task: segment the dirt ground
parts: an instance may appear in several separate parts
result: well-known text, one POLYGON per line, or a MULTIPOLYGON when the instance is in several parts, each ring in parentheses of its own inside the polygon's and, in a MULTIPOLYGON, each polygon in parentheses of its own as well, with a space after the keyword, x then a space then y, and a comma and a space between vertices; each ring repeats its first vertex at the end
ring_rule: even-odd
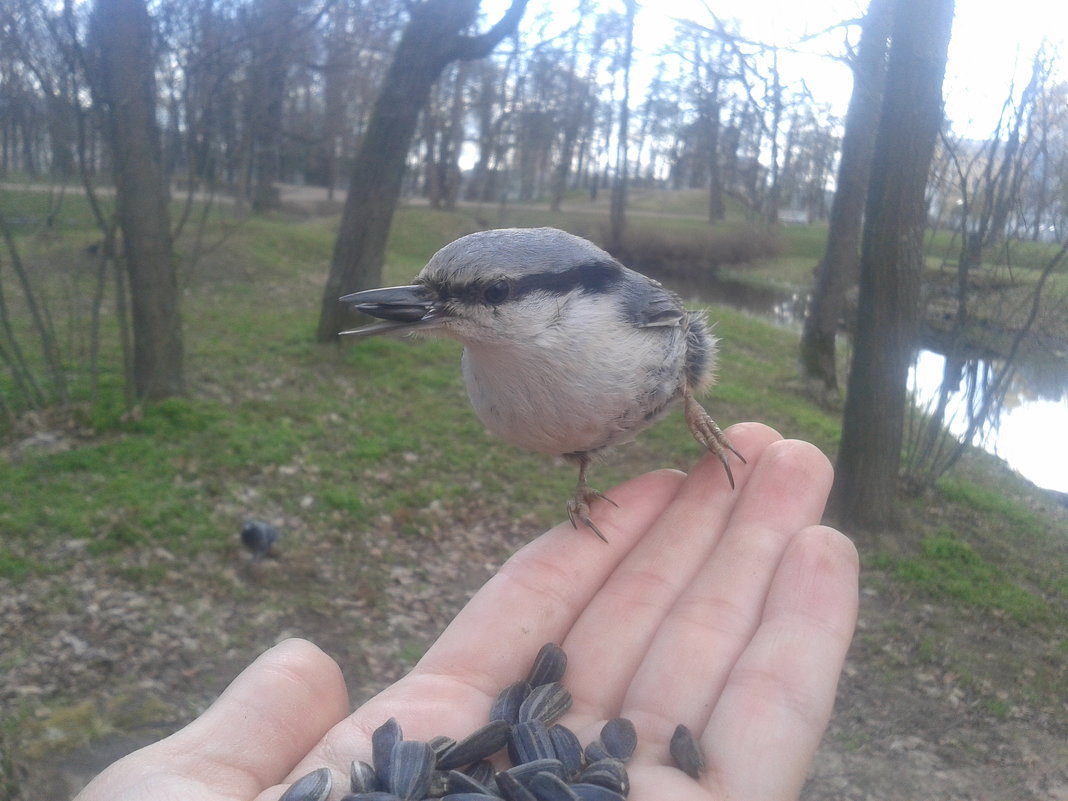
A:
MULTIPOLYGON (((229 550, 181 561, 164 551, 141 554, 147 564, 167 563, 162 580, 151 585, 130 582, 99 560, 75 558, 70 572, 0 583, 0 708, 27 712, 18 732, 0 730, 0 801, 70 798, 98 771, 121 755, 174 730, 202 711, 244 665, 266 648, 289 635, 315 641, 343 666, 354 706, 406 672, 471 595, 507 556, 542 530, 534 520, 504 520, 488 504, 472 498, 462 507, 430 507, 432 525, 412 536, 405 521, 386 519, 326 531, 309 529, 300 519, 270 518, 286 532, 280 558, 252 565, 233 531, 229 550)), ((1026 801, 1068 801, 1068 646, 988 614, 936 606, 906 594, 876 569, 863 573, 860 621, 839 688, 836 710, 802 797, 816 801, 1026 801), (1041 674, 1060 677, 1044 686, 1033 679, 1041 674)), ((86 543, 57 539, 49 546, 67 557, 77 557, 86 543)), ((222 516, 240 520, 242 510, 234 507, 222 516)))
MULTIPOLYGON (((0 640, 17 648, 19 657, 0 679, 0 703, 69 698, 70 707, 31 719, 17 742, 19 759, 7 761, 9 799, 68 799, 102 767, 129 750, 169 732, 203 709, 237 672, 262 649, 287 636, 303 636, 319 644, 343 666, 354 706, 403 674, 475 590, 509 553, 540 532, 532 521, 502 521, 477 502, 467 509, 435 509, 436 526, 416 537, 396 534, 396 521, 380 520, 373 533, 311 532, 288 520, 282 557, 252 565, 236 540, 226 559, 206 558, 172 564, 164 580, 151 588, 129 586, 88 559, 70 573, 0 587, 0 640), (365 550, 371 563, 355 564, 347 555, 365 550)), ((1063 645, 1018 635, 1009 643, 999 636, 999 620, 938 608, 894 593, 894 585, 875 572, 864 574, 860 622, 840 687, 835 713, 803 797, 821 801, 1068 799, 1068 694, 1062 690, 1020 699, 1013 691, 1014 681, 1039 660, 1063 660, 1063 645), (988 664, 986 671, 965 669, 950 656, 966 649, 988 664)), ((55 548, 78 548, 78 544, 57 542, 55 548)))

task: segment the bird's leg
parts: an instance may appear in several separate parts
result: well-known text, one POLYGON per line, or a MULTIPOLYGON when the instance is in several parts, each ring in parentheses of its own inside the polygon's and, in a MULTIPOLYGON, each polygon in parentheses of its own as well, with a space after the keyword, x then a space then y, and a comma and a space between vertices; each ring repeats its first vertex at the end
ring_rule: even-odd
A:
POLYGON ((568 516, 574 528, 578 529, 578 520, 590 528, 601 540, 607 543, 607 539, 590 518, 590 503, 596 499, 602 499, 617 507, 616 503, 599 491, 590 487, 587 481, 587 473, 590 461, 588 454, 580 453, 575 455, 579 463, 579 477, 574 495, 568 500, 567 507, 568 516))
POLYGON ((747 461, 733 446, 727 437, 695 398, 689 386, 685 385, 683 390, 684 412, 687 424, 696 440, 719 458, 726 472, 731 488, 735 488, 735 482, 727 456, 727 451, 731 451, 744 465, 747 461))

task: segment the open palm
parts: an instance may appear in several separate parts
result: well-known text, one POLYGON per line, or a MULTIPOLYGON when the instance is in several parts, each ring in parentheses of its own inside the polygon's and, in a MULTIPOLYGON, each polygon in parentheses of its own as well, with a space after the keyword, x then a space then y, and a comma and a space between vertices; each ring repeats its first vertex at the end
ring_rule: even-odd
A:
POLYGON ((857 558, 852 544, 835 530, 817 525, 830 487, 831 467, 820 452, 806 443, 784 440, 764 425, 733 426, 729 437, 750 462, 736 470, 737 490, 731 493, 718 460, 705 457, 688 476, 674 471, 649 472, 606 493, 619 505, 594 504, 593 518, 610 543, 563 523, 519 551, 473 598, 410 674, 349 715, 344 683, 336 663, 308 642, 292 639, 267 652, 237 678, 210 710, 183 730, 116 763, 86 788, 77 800, 172 799, 207 801, 254 798, 274 801, 292 780, 322 765, 337 770, 334 798, 342 796, 350 760, 370 758, 370 732, 391 716, 398 719, 408 739, 466 735, 486 722, 490 705, 500 688, 524 676, 540 646, 549 641, 562 645, 570 660, 564 681, 575 701, 563 722, 585 742, 594 738, 605 720, 622 715, 635 723, 640 745, 628 764, 632 800, 741 798, 796 799, 830 715, 837 682, 857 614, 857 558), (708 763, 698 783, 670 765, 667 742, 679 722, 696 734, 708 763))

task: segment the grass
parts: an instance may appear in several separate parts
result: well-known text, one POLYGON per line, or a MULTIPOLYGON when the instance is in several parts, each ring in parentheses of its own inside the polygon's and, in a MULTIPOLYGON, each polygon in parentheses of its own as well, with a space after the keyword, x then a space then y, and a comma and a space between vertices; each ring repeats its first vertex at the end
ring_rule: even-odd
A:
MULTIPOLYGON (((90 438, 68 451, 0 461, 0 483, 13 490, 0 498, 0 576, 18 580, 31 574, 60 571, 71 556, 61 548, 40 548, 39 540, 87 542, 87 553, 101 558, 160 547, 177 556, 229 547, 217 533, 234 527, 232 500, 255 485, 258 505, 321 520, 394 514, 406 516, 414 532, 430 502, 458 500, 477 476, 488 492, 508 492, 513 508, 533 508, 549 519, 572 481, 572 471, 490 441, 468 405, 458 367, 459 350, 453 343, 377 340, 333 348, 312 344, 311 333, 332 240, 331 226, 258 219, 242 225, 198 270, 183 300, 190 396, 147 407, 132 419, 125 415, 118 381, 104 380, 99 396, 80 411, 82 425, 93 429, 90 438), (300 508, 299 500, 312 497, 310 508, 300 508)), ((412 210, 400 213, 387 272, 405 281, 444 240, 475 227, 469 217, 412 210)), ((151 565, 139 573, 151 580, 151 565)), ((113 342, 106 358, 116 357, 113 342)))
POLYGON ((907 556, 877 555, 872 561, 873 566, 890 571, 900 581, 934 600, 946 601, 981 610, 1001 612, 1019 624, 1031 624, 1049 621, 1055 610, 1043 597, 1026 589, 1001 566, 991 563, 957 533, 948 527, 942 527, 920 540, 918 553, 907 556))
MULTIPOLYGON (((93 215, 89 203, 83 194, 57 187, 49 191, 24 191, 0 190, 0 212, 15 232, 34 233, 40 231, 44 221, 50 219, 52 223, 48 230, 49 234, 87 233, 95 231, 93 215)), ((100 195, 99 201, 106 214, 113 207, 113 195, 100 195)))
MULTIPOLYGON (((345 531, 374 531, 377 521, 388 516, 398 537, 430 538, 453 509, 461 509, 472 489, 499 500, 499 515, 550 524, 560 519, 575 477, 573 467, 491 440, 470 408, 459 372, 459 347, 448 341, 370 340, 331 346, 313 344, 312 334, 334 236, 333 222, 275 217, 216 223, 213 250, 185 279, 183 298, 189 395, 127 413, 115 369, 105 372, 97 396, 89 396, 74 350, 69 351, 77 398, 60 452, 29 449, 0 462, 0 579, 17 587, 36 576, 60 575, 77 559, 96 560, 128 587, 157 585, 174 561, 224 554, 245 515, 296 521, 323 541, 364 549, 363 539, 342 539, 345 531)), ((1061 633, 1068 602, 1063 533, 1029 493, 1000 472, 953 475, 908 509, 909 527, 896 551, 867 550, 867 565, 901 592, 947 609, 992 614, 1014 628, 1061 633)), ((841 420, 796 389, 797 334, 723 306, 708 308, 721 344, 720 381, 705 401, 720 424, 759 418, 791 437, 805 438, 834 454, 841 420)), ((524 207, 465 209, 452 214, 411 207, 398 210, 383 280, 406 283, 440 244, 488 224, 555 225, 586 234, 604 223, 601 214, 575 212, 524 207)), ((699 454, 677 412, 593 469, 592 482, 603 489, 644 470, 665 466, 686 469, 699 454)), ((736 269, 756 282, 805 285, 818 258, 823 228, 783 227, 784 257, 736 269)), ((30 259, 71 273, 91 233, 74 197, 65 200, 63 232, 46 243, 29 232, 21 235, 30 259)), ((700 216, 663 221, 636 213, 633 221, 669 230, 705 225, 700 216)), ((105 339, 104 365, 118 362, 114 336, 105 339)), ((369 569, 362 591, 373 594, 381 575, 369 569)), ((920 655, 934 650, 930 633, 918 634, 920 655)), ((40 199, 27 196, 27 216, 41 212, 40 199)), ((83 312, 75 308, 69 323, 73 329, 83 312)), ((418 658, 414 643, 403 659, 418 658)))
POLYGON ((1034 536, 1046 531, 1046 521, 1032 508, 1020 499, 1009 496, 995 486, 982 486, 962 476, 951 475, 939 480, 938 491, 949 501, 965 506, 983 515, 1000 517, 1017 536, 1029 535, 1034 536))
MULTIPOLYGON (((331 222, 254 218, 235 227, 220 222, 218 246, 188 276, 183 304, 191 396, 148 407, 138 419, 126 419, 118 376, 106 373, 97 397, 82 396, 84 421, 97 435, 71 451, 0 464, 0 481, 26 490, 0 502, 0 523, 11 535, 0 551, 0 574, 15 577, 48 567, 31 542, 43 529, 90 541, 92 552, 106 554, 160 540, 175 553, 211 546, 210 532, 219 527, 216 499, 235 493, 242 484, 284 471, 265 493, 283 507, 294 491, 312 491, 322 514, 374 514, 423 505, 432 497, 457 498, 467 483, 454 480, 473 466, 490 489, 508 488, 516 507, 530 505, 548 516, 558 510, 541 499, 564 497, 571 472, 489 440, 468 406, 457 366, 460 351, 452 342, 371 340, 337 348, 313 345, 311 335, 335 228, 331 222), (393 483, 357 489, 345 483, 385 463, 393 465, 393 483), (432 421, 431 425, 405 425, 405 420, 432 421), (302 466, 315 465, 312 476, 302 466)), ((708 402, 724 422, 756 416, 833 452, 840 421, 792 389, 796 335, 721 306, 710 313, 722 342, 721 380, 708 402)), ((602 216, 569 212, 559 213, 531 207, 489 207, 446 214, 413 207, 398 210, 383 280, 407 282, 440 244, 487 224, 561 225, 583 233, 603 224, 602 216)), ((752 268, 754 279, 796 283, 809 274, 826 232, 823 227, 783 226, 784 257, 752 268)), ((695 453, 676 422, 656 427, 647 438, 650 462, 685 466, 695 453)), ((640 214, 655 207, 655 193, 637 193, 634 225, 705 226, 699 215, 651 222, 640 214)), ((64 200, 70 234, 69 260, 88 231, 83 199, 64 200)), ((43 212, 36 193, 5 193, 5 204, 24 197, 27 217, 43 212)), ((976 505, 982 501, 952 483, 942 488, 948 500, 976 505)), ((701 193, 682 193, 672 209, 703 209, 701 193)), ((609 461, 602 483, 622 477, 609 461)), ((115 359, 115 342, 110 343, 104 359, 115 359)))
MULTIPOLYGON (((245 516, 286 521, 286 537, 301 537, 284 569, 286 590, 244 581, 210 587, 213 601, 235 608, 317 608, 337 587, 302 569, 301 553, 344 547, 347 591, 373 605, 385 597, 392 557, 374 552, 380 529, 404 544, 450 547, 446 528, 462 518, 473 491, 497 502, 493 513, 546 526, 558 520, 575 481, 574 467, 492 440, 472 412, 459 372, 459 347, 452 342, 372 340, 321 347, 312 336, 334 236, 335 222, 278 217, 218 221, 209 231, 210 251, 184 278, 183 302, 189 394, 129 413, 124 404, 114 331, 106 330, 99 390, 91 395, 77 333, 84 328, 84 249, 95 237, 82 200, 68 197, 56 236, 19 233, 28 260, 49 279, 46 289, 64 339, 76 403, 63 414, 38 420, 38 428, 59 430, 61 449, 13 449, 0 463, 0 592, 30 592, 37 578, 52 577, 48 609, 68 609, 82 602, 63 579, 78 560, 93 562, 104 585, 142 596, 173 584, 175 566, 234 565, 235 534, 245 516), (74 301, 60 303, 71 285, 74 301)), ((1064 534, 1031 493, 1003 470, 977 469, 965 468, 942 481, 935 492, 906 506, 907 527, 893 552, 863 542, 866 570, 863 581, 886 597, 937 610, 922 627, 869 616, 857 644, 878 657, 863 669, 891 681, 905 681, 918 663, 953 666, 993 719, 1003 719, 1022 694, 1028 700, 1058 696, 1068 641, 1063 623, 1068 607, 1064 534), (960 619, 975 621, 993 639, 1038 654, 1032 675, 1018 679, 1013 655, 990 659, 991 644, 960 634, 960 619), (1006 686, 1005 673, 1013 675, 1011 702, 984 688, 1006 686), (900 663, 888 663, 884 644, 902 642, 900 663)), ((718 304, 707 309, 721 343, 720 379, 704 402, 721 425, 755 419, 835 453, 841 419, 797 389, 797 333, 718 304)), ((382 281, 405 284, 443 242, 490 224, 554 225, 587 235, 604 225, 600 206, 561 214, 526 206, 467 208, 449 214, 416 207, 398 209, 382 281)), ((662 467, 688 468, 700 453, 677 412, 593 468, 593 485, 605 489, 639 472, 662 467)), ((784 226, 780 233, 784 256, 728 269, 732 276, 763 285, 807 286, 820 253, 823 227, 784 226)), ((82 737, 116 725, 113 712, 77 697, 43 699, 49 709, 29 717, 82 737)), ((663 218, 654 194, 639 194, 630 223, 660 231, 693 231, 705 225, 700 193, 674 200, 678 218, 663 218)), ((413 640, 400 644, 395 659, 411 664, 423 654, 424 643, 413 640)), ((233 641, 252 637, 258 617, 250 612, 229 633, 233 641)), ((865 750, 870 734, 843 733, 845 749, 865 750)), ((26 192, 23 218, 48 207, 26 192)), ((18 663, 17 647, 0 657, 0 667, 18 663)), ((7 442, 25 439, 30 427, 8 432, 7 442)), ((10 210, 23 194, 0 194, 10 210)), ((180 254, 192 250, 189 237, 176 243, 180 254)), ((172 602, 190 605, 192 600, 177 590, 172 602)), ((3 716, 0 726, 19 727, 20 721, 3 716)))

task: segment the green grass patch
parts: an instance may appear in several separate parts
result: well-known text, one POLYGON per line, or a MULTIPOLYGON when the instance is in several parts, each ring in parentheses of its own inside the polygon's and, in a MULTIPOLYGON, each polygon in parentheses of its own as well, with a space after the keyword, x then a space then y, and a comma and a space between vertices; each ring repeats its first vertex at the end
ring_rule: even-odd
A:
POLYGON ((418 207, 399 208, 396 213, 390 239, 386 271, 387 275, 392 275, 394 270, 400 271, 396 280, 407 282, 426 262, 433 253, 445 244, 459 237, 482 229, 472 213, 467 211, 440 212, 418 207))
POLYGON ((793 257, 807 260, 813 268, 822 257, 825 251, 827 235, 827 226, 823 223, 808 225, 782 225, 779 229, 779 234, 782 240, 784 252, 793 257))
POLYGON ((1001 518, 1008 524, 1007 531, 1018 536, 1037 534, 1043 536, 1047 530, 1046 520, 1032 509, 1022 502, 1008 496, 1000 489, 992 486, 981 486, 965 478, 949 476, 940 480, 937 485, 938 491, 949 501, 965 506, 985 515, 995 515, 1001 518))
POLYGON ((840 430, 840 419, 838 415, 814 404, 811 399, 796 389, 797 333, 727 307, 715 306, 710 308, 709 319, 714 322, 714 332, 720 340, 720 379, 710 394, 710 403, 723 402, 736 411, 737 419, 758 419, 770 423, 786 436, 809 439, 827 450, 833 450, 837 443, 840 430))
MULTIPOLYGON (((37 233, 46 229, 52 234, 68 235, 74 232, 96 231, 95 220, 89 202, 83 194, 58 186, 54 186, 47 189, 26 190, 9 188, 0 190, 0 211, 16 235, 37 233)), ((110 213, 114 203, 113 196, 101 194, 98 199, 105 213, 110 213)))
POLYGON ((0 577, 17 581, 24 578, 32 573, 36 572, 37 565, 34 560, 9 548, 0 546, 0 577))
MULTIPOLYGON (((407 533, 423 532, 428 507, 435 502, 463 504, 473 491, 501 499, 501 514, 534 515, 547 524, 559 519, 576 477, 573 467, 508 446, 488 436, 469 405, 459 370, 460 347, 451 341, 371 339, 320 347, 311 338, 333 242, 335 222, 272 217, 212 222, 207 235, 214 245, 194 268, 185 267, 184 313, 189 394, 128 415, 117 368, 117 341, 107 338, 100 356, 105 368, 95 397, 77 382, 74 396, 85 406, 78 419, 93 432, 59 453, 28 453, 16 461, 0 461, 0 482, 11 489, 0 501, 0 527, 6 534, 0 553, 0 575, 18 579, 34 573, 61 570, 71 551, 39 546, 41 542, 83 541, 90 557, 115 560, 131 582, 151 582, 160 567, 123 558, 159 547, 179 556, 226 547, 243 516, 264 516, 261 511, 320 523, 362 525, 384 514, 403 517, 407 533)), ((756 419, 833 452, 838 440, 840 417, 815 405, 796 386, 797 333, 726 307, 712 306, 708 315, 721 342, 719 381, 703 401, 720 424, 756 419)), ((459 235, 491 225, 553 225, 588 234, 606 221, 607 206, 580 215, 569 211, 558 213, 534 206, 489 206, 446 213, 415 207, 398 210, 386 258, 385 282, 407 282, 437 248, 459 235)), ((676 413, 594 468, 593 484, 605 489, 641 470, 667 466, 686 468, 701 454, 676 413)), ((760 281, 791 283, 810 273, 826 232, 819 227, 784 226, 781 233, 788 256, 738 269, 760 281)), ((939 484, 944 500, 995 515, 1018 531, 1042 528, 1042 517, 987 486, 956 480, 939 484)), ((707 230, 702 204, 683 218, 654 216, 654 198, 646 196, 633 216, 632 225, 669 232, 707 230)), ((73 259, 85 233, 62 233, 53 246, 73 259)), ((40 262, 59 271, 74 269, 60 258, 40 262)), ((736 224, 742 216, 735 207, 726 225, 736 224)), ((678 204, 704 202, 695 194, 678 204)))
POLYGON ((897 579, 930 597, 978 609, 999 610, 1017 623, 1026 624, 1047 621, 1052 613, 1046 601, 1017 583, 1005 569, 986 560, 970 545, 948 527, 941 527, 921 539, 918 553, 912 556, 878 555, 872 558, 873 566, 890 571, 897 579))

